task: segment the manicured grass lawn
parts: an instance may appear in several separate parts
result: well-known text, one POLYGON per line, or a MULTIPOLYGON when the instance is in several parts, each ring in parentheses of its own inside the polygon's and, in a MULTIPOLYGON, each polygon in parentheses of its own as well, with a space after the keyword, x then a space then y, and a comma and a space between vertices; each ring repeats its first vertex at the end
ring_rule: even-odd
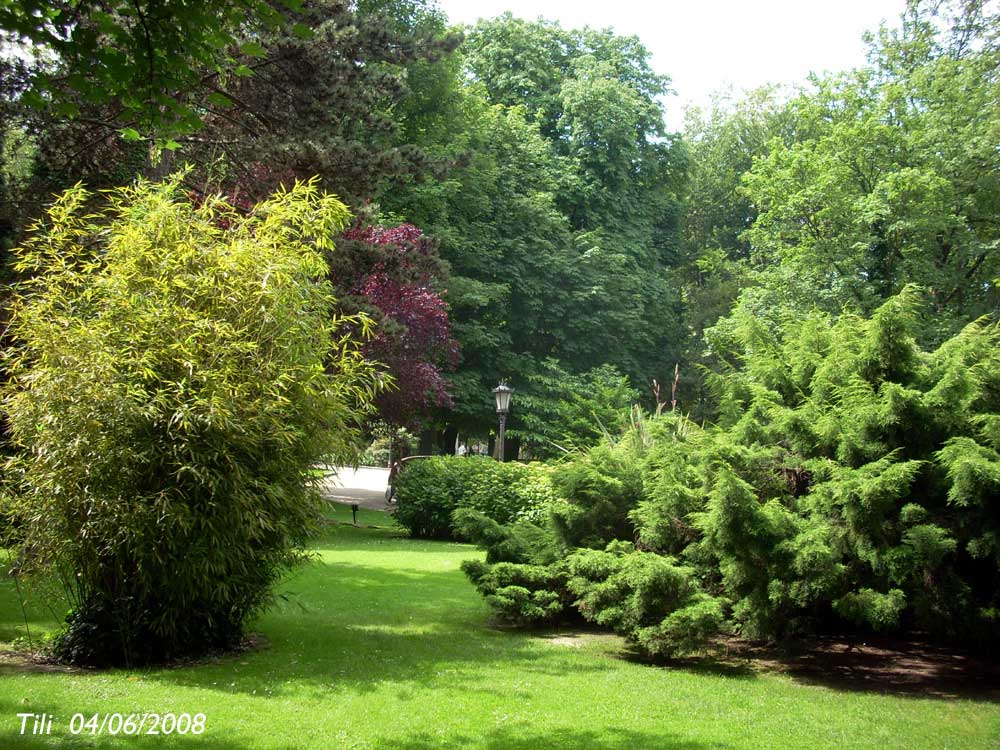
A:
MULTIPOLYGON (((646 666, 617 657, 618 643, 612 638, 554 639, 552 635, 503 632, 486 627, 487 609, 458 568, 462 560, 479 553, 466 545, 409 541, 390 529, 368 529, 337 525, 316 546, 320 558, 282 586, 286 598, 253 628, 269 641, 266 647, 190 667, 128 672, 46 673, 0 662, 0 748, 186 747, 210 750, 384 748, 399 750, 711 750, 786 748, 953 748, 960 750, 1000 747, 1000 705, 966 700, 931 700, 836 690, 800 684, 787 677, 646 666), (69 737, 68 722, 71 714, 167 712, 206 713, 208 726, 201 737, 69 737), (57 720, 50 738, 20 737, 15 713, 28 711, 53 713, 57 720)), ((11 581, 0 582, 0 651, 24 632, 11 581)), ((390 525, 384 514, 361 512, 359 523, 390 525)), ((55 627, 41 612, 32 612, 35 633, 55 627)), ((350 508, 338 508, 332 515, 349 522, 350 508)))

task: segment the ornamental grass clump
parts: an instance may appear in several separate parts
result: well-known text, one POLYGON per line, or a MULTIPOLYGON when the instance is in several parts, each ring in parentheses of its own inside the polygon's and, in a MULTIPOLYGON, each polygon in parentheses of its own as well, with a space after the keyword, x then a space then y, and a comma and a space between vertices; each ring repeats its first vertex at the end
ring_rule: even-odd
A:
POLYGON ((274 582, 297 561, 321 506, 307 470, 322 457, 348 455, 356 437, 358 417, 377 392, 379 380, 358 350, 358 331, 367 332, 368 320, 336 317, 322 253, 349 217, 343 203, 307 182, 279 192, 244 216, 220 197, 192 204, 176 176, 161 184, 142 183, 101 196, 102 208, 88 212, 97 197, 78 186, 60 196, 17 253, 17 270, 23 274, 11 312, 14 346, 8 352, 4 402, 18 455, 7 464, 8 512, 15 520, 19 574, 60 579, 71 610, 53 648, 58 658, 75 663, 107 665, 150 663, 230 647, 241 641, 248 619, 267 604, 274 582))

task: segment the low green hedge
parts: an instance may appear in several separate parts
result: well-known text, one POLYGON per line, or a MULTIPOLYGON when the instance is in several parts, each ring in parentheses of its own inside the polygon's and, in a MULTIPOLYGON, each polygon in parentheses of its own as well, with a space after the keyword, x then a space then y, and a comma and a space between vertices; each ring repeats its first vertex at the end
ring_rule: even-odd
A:
POLYGON ((474 508, 502 525, 520 518, 540 518, 544 513, 544 509, 554 498, 547 468, 541 464, 501 463, 487 457, 438 456, 409 462, 396 481, 396 519, 416 537, 438 539, 457 539, 452 520, 452 513, 459 508, 474 508))

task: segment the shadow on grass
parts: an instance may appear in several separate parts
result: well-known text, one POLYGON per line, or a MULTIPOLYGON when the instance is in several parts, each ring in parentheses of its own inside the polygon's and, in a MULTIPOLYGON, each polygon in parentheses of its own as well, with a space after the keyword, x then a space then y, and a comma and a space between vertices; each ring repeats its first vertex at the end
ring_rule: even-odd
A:
POLYGON ((0 649, 7 648, 16 642, 18 648, 31 647, 36 648, 44 644, 47 638, 60 624, 56 614, 44 606, 41 596, 24 589, 19 593, 12 578, 5 576, 0 581, 0 645, 0 649), (23 595, 26 599, 23 610, 21 600, 23 595), (29 621, 26 628, 25 617, 29 621))
POLYGON ((958 698, 994 702, 1000 701, 1000 662, 916 638, 869 637, 863 642, 827 636, 819 636, 778 648, 746 643, 738 643, 732 655, 762 668, 787 674, 798 682, 851 692, 869 692, 926 698, 958 698))
POLYGON ((346 691, 362 693, 381 689, 384 684, 453 689, 495 695, 483 675, 494 670, 549 675, 602 672, 608 664, 562 657, 540 646, 527 634, 494 631, 485 626, 488 610, 457 567, 442 572, 389 569, 348 563, 319 561, 289 583, 289 601, 262 618, 258 628, 268 640, 268 647, 242 654, 229 655, 188 667, 149 671, 144 679, 183 686, 268 697, 310 690, 318 695, 346 691))
POLYGON ((961 699, 991 703, 1000 702, 1000 665, 997 661, 918 639, 869 638, 866 642, 821 636, 790 643, 780 648, 732 638, 718 642, 714 654, 675 658, 651 657, 623 639, 593 627, 579 626, 568 628, 529 631, 539 641, 562 647, 581 648, 590 643, 605 644, 603 651, 606 656, 638 664, 651 669, 664 669, 727 679, 754 680, 763 674, 778 673, 791 677, 795 682, 845 692, 873 693, 903 697, 939 699, 961 699))
MULTIPOLYGON (((212 737, 208 731, 201 735, 171 733, 167 735, 116 736, 92 734, 84 729, 75 735, 69 730, 74 713, 79 713, 88 718, 96 714, 103 716, 107 713, 106 709, 89 707, 84 700, 60 703, 48 701, 42 707, 26 700, 19 700, 11 685, 4 685, 6 689, 0 690, 0 748, 12 750, 27 748, 31 750, 49 750, 69 748, 91 748, 95 750, 129 747, 158 748, 204 748, 209 747, 213 750, 243 750, 247 743, 212 737), (31 734, 34 723, 31 719, 27 719, 26 734, 21 734, 21 719, 16 714, 23 713, 41 713, 43 710, 51 718, 51 734, 31 734)), ((273 750, 294 750, 291 746, 277 748, 273 750)))
MULTIPOLYGON (((400 738, 383 738, 376 746, 388 750, 725 750, 731 746, 721 743, 690 740, 669 732, 651 732, 610 726, 600 731, 568 729, 533 730, 505 729, 478 736, 460 733, 447 735, 422 733, 400 738)), ((6 749, 47 750, 70 747, 105 748, 129 747, 140 743, 145 748, 198 748, 202 750, 241 750, 244 746, 240 740, 223 740, 211 737, 208 733, 199 736, 189 735, 118 737, 94 737, 86 734, 76 737, 69 735, 68 722, 52 728, 54 732, 48 736, 19 735, 17 730, 0 732, 0 746, 6 749)), ((271 750, 298 750, 291 745, 275 746, 271 750)), ((7 707, 0 703, 6 712, 7 707)))
POLYGON ((646 666, 652 669, 665 669, 682 670, 693 674, 720 677, 731 679, 740 679, 753 680, 759 676, 760 670, 755 668, 750 662, 731 660, 712 655, 702 656, 668 658, 652 657, 639 651, 631 646, 626 646, 620 654, 621 659, 646 666))
MULTIPOLYGON (((320 696, 346 691, 362 694, 381 689, 385 683, 496 695, 499 691, 489 686, 489 676, 520 673, 556 676, 597 674, 613 668, 605 658, 580 658, 573 639, 585 640, 590 634, 499 630, 488 627, 489 610, 458 568, 458 559, 480 553, 451 544, 408 540, 391 530, 334 527, 316 550, 321 554, 336 553, 337 560, 319 559, 295 574, 284 586, 287 599, 264 615, 255 628, 265 635, 267 647, 175 668, 144 671, 145 679, 160 683, 266 698, 308 691, 320 696), (406 555, 398 566, 390 555, 406 555)), ((681 670, 708 677, 755 680, 762 671, 784 672, 798 682, 837 690, 930 698, 960 697, 995 703, 1000 697, 1000 673, 994 665, 918 642, 853 645, 817 639, 794 650, 781 652, 732 641, 729 654, 713 658, 651 661, 625 649, 604 648, 604 654, 642 663, 653 669, 681 670)), ((24 670, 0 661, 0 680, 24 670)), ((0 624, 14 632, 18 627, 10 612, 12 620, 0 624)))
POLYGON ((610 726, 599 732, 570 729, 554 729, 542 732, 526 730, 508 729, 491 732, 489 736, 477 737, 462 735, 443 737, 437 735, 419 734, 399 740, 390 741, 383 745, 387 750, 464 750, 471 747, 480 750, 722 750, 731 746, 715 742, 709 743, 690 740, 668 732, 647 732, 610 726))
POLYGON ((732 639, 722 642, 715 655, 683 658, 651 658, 628 646, 621 651, 621 658, 655 668, 682 670, 695 674, 745 679, 752 679, 766 673, 784 674, 798 683, 845 692, 868 693, 926 699, 960 699, 991 703, 1000 702, 1000 663, 917 639, 870 639, 865 644, 827 636, 818 636, 810 639, 793 642, 780 647, 732 639))

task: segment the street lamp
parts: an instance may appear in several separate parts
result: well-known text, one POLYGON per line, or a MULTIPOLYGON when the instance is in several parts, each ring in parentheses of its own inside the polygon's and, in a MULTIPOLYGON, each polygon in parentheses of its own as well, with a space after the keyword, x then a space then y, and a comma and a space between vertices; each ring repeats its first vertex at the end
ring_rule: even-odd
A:
POLYGON ((514 390, 502 381, 493 391, 496 401, 497 412, 499 419, 498 444, 498 461, 504 462, 504 437, 506 420, 509 409, 512 394, 514 390))

